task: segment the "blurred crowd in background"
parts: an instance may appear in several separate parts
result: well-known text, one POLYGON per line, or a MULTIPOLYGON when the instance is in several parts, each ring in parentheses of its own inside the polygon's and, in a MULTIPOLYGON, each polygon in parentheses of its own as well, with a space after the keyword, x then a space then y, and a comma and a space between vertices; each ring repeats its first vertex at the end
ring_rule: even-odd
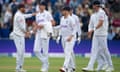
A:
MULTIPOLYGON (((56 22, 56 26, 60 24, 60 17, 62 16, 61 12, 61 8, 65 5, 68 5, 73 8, 74 11, 73 12, 78 16, 81 23, 82 35, 82 39, 87 39, 87 35, 89 20, 91 15, 93 11, 92 10, 92 4, 93 0, 0 0, 0 39, 9 38, 9 35, 12 30, 13 26, 13 22, 14 14, 16 13, 18 4, 21 3, 25 4, 26 6, 26 13, 31 13, 35 12, 39 10, 38 3, 41 1, 45 1, 47 3, 47 7, 46 9, 52 14, 54 19, 56 22)), ((120 40, 120 0, 99 0, 101 1, 101 5, 102 7, 105 11, 109 18, 109 25, 108 36, 108 40, 120 40)), ((31 17, 31 18, 26 19, 27 24, 30 29, 32 27, 32 23, 35 19, 35 17, 31 17)))

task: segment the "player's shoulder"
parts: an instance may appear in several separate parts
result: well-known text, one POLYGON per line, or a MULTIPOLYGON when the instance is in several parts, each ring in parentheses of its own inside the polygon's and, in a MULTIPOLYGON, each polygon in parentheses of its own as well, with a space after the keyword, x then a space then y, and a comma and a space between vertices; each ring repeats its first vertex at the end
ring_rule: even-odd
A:
POLYGON ((61 19, 62 21, 64 18, 64 16, 62 16, 61 19))
POLYGON ((105 12, 101 7, 98 13, 101 14, 105 14, 105 12))
POLYGON ((71 16, 69 16, 68 19, 70 22, 75 22, 75 18, 74 18, 71 16))
POLYGON ((44 13, 48 15, 51 14, 49 11, 45 10, 44 13))
POLYGON ((72 14, 72 16, 77 18, 78 16, 76 14, 72 14))
POLYGON ((16 15, 20 15, 20 12, 18 11, 14 14, 16 15))
POLYGON ((91 18, 92 18, 96 15, 95 14, 96 13, 91 14, 91 18))
POLYGON ((76 19, 80 19, 79 18, 76 14, 72 14, 72 18, 76 19))
POLYGON ((37 18, 40 14, 40 13, 39 11, 36 15, 37 18))
POLYGON ((15 17, 16 17, 20 18, 22 15, 19 11, 17 11, 14 16, 15 17))
POLYGON ((75 18, 71 16, 68 17, 69 20, 73 20, 75 18))

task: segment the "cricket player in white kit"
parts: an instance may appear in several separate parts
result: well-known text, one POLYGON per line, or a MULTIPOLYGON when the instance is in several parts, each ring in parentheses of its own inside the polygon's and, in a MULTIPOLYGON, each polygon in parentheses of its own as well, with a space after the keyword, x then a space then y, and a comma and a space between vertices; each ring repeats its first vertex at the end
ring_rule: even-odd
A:
POLYGON ((27 33, 26 26, 25 18, 31 17, 35 15, 35 13, 31 14, 24 14, 25 10, 25 8, 24 4, 20 4, 18 7, 18 11, 16 13, 14 17, 13 32, 12 31, 11 35, 13 38, 14 42, 16 46, 17 51, 16 62, 16 72, 24 72, 26 71, 22 69, 24 61, 25 46, 25 37, 29 37, 30 33, 28 31, 27 33))
POLYGON ((34 52, 35 54, 42 63, 42 66, 41 71, 44 72, 48 72, 49 64, 48 58, 49 54, 48 56, 49 44, 50 34, 51 34, 53 30, 52 29, 52 24, 54 24, 54 20, 52 16, 49 12, 45 10, 46 6, 46 3, 45 2, 41 2, 39 5, 40 11, 36 16, 37 31, 36 33, 34 47, 34 52))
POLYGON ((82 71, 93 71, 94 65, 94 64, 97 59, 98 61, 98 67, 97 69, 98 71, 102 69, 99 68, 101 68, 104 66, 104 62, 107 62, 106 72, 112 72, 114 70, 113 67, 111 58, 107 45, 107 39, 108 23, 108 18, 106 14, 102 8, 100 6, 100 2, 98 1, 94 1, 93 4, 93 8, 95 11, 94 15, 93 13, 90 20, 89 28, 88 37, 91 37, 92 32, 94 32, 92 44, 91 55, 90 60, 87 67, 82 69, 84 70, 82 71), (98 60, 99 58, 101 61, 98 60), (100 67, 101 65, 102 67, 100 67))
POLYGON ((73 72, 74 68, 75 70, 75 65, 74 58, 75 60, 74 55, 73 49, 75 44, 76 38, 76 34, 77 30, 76 29, 76 25, 74 20, 70 15, 70 7, 64 7, 63 10, 63 16, 61 17, 60 26, 60 34, 59 34, 62 39, 62 46, 64 50, 65 56, 65 60, 63 66, 60 70, 62 72, 73 72))

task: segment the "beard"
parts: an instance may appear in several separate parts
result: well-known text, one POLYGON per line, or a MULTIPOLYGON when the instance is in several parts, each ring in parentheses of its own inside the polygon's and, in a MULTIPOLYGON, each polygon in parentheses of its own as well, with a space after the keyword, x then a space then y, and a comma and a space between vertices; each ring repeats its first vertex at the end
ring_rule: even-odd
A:
POLYGON ((25 13, 25 9, 21 9, 21 12, 24 13, 25 13))

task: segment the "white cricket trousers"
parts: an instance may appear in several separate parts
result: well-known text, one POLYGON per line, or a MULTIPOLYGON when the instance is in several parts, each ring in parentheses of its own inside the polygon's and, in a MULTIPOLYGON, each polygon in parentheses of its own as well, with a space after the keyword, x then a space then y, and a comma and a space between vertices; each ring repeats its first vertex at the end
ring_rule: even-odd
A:
MULTIPOLYGON (((102 56, 106 61, 98 61, 98 62, 108 62, 106 63, 110 66, 112 66, 112 62, 109 50, 108 51, 107 41, 107 37, 105 36, 93 36, 92 47, 91 51, 91 55, 90 60, 88 64, 88 67, 93 68, 94 64, 97 59, 97 58, 101 58, 98 56, 102 56)), ((101 64, 99 63, 97 63, 99 64, 101 64)), ((102 64, 104 63, 101 63, 102 64)))
POLYGON ((34 46, 34 52, 35 54, 42 63, 44 66, 45 64, 45 66, 47 69, 49 64, 48 60, 48 56, 49 42, 49 38, 40 38, 40 33, 36 33, 36 36, 34 46))
POLYGON ((67 69, 70 68, 75 68, 75 60, 74 51, 73 51, 76 39, 74 36, 70 42, 66 41, 66 39, 64 38, 62 38, 62 45, 64 50, 65 58, 63 67, 67 69))
POLYGON ((17 50, 16 59, 16 69, 19 70, 22 68, 24 62, 24 58, 25 48, 25 38, 22 36, 14 35, 14 42, 17 50))

